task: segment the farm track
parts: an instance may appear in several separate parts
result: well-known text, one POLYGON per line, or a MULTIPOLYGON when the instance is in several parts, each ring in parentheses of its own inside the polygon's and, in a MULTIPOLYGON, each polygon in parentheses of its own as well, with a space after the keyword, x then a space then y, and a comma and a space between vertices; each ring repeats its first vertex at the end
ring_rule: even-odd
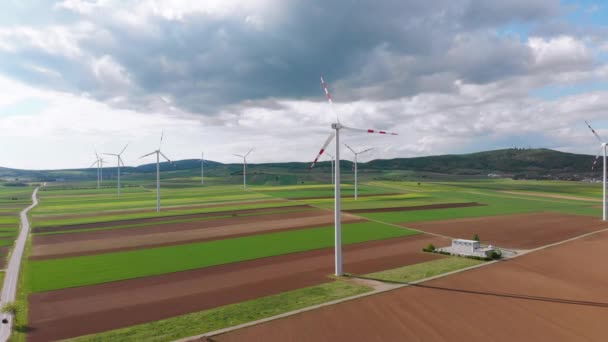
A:
MULTIPOLYGON (((333 247, 316 250, 199 269, 195 270, 76 288, 30 294, 29 322, 33 330, 28 336, 29 341, 44 341, 78 336, 166 318, 314 285, 329 282, 327 276, 333 272, 333 247)), ((348 245, 344 246, 345 271, 353 273, 368 273, 436 259, 441 256, 421 252, 421 246, 431 243, 438 245, 446 244, 448 240, 421 234, 412 236, 348 245)))
POLYGON ((605 290, 608 286, 608 264, 590 261, 608 259, 608 231, 596 234, 530 253, 517 258, 380 294, 317 309, 211 337, 213 341, 338 341, 399 341, 408 335, 408 340, 425 341, 453 341, 455 336, 460 340, 473 341, 605 341, 608 330, 605 323, 608 319, 608 295, 605 290))

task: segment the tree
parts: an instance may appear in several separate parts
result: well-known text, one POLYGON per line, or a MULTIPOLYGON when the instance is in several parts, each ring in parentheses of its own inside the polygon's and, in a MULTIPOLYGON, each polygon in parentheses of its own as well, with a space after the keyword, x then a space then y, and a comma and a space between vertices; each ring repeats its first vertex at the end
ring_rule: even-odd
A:
POLYGON ((480 242, 480 239, 478 234, 476 232, 473 237, 473 240, 479 242, 480 242))
POLYGON ((0 307, 0 312, 11 315, 15 320, 16 321, 17 316, 21 311, 21 306, 16 302, 7 302, 0 307))

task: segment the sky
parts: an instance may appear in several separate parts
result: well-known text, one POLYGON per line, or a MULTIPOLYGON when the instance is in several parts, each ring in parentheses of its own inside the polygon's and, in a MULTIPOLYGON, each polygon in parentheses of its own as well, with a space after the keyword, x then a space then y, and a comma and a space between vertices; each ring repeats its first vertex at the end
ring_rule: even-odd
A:
MULTIPOLYGON (((502 148, 550 148, 568 152, 596 154, 600 147, 583 122, 587 119, 603 137, 608 135, 608 4, 598 1, 519 0, 501 1, 477 0, 389 0, 367 1, 345 0, 204 0, 3 0, 0 4, 0 166, 29 169, 84 168, 95 162, 95 153, 117 153, 128 143, 123 159, 128 166, 154 162, 153 157, 138 158, 158 148, 161 132, 165 132, 161 150, 172 159, 204 158, 227 163, 239 162, 237 155, 254 148, 248 162, 313 161, 338 115, 340 122, 349 127, 382 129, 400 134, 388 136, 344 132, 340 139, 356 149, 375 148, 358 159, 362 160, 474 152, 502 148), (333 105, 328 104, 319 81, 323 74, 333 99, 333 105)), ((349 160, 353 155, 343 147, 342 156, 349 160)))

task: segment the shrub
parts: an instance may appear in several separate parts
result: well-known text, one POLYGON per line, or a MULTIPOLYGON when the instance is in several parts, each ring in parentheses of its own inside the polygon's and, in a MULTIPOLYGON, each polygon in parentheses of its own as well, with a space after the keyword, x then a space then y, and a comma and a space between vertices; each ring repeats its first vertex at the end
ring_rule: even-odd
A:
POLYGON ((493 250, 486 252, 487 259, 488 258, 493 260, 497 259, 500 259, 502 256, 502 252, 499 250, 493 250))
POLYGON ((479 242, 480 242, 480 239, 478 234, 476 232, 473 237, 473 240, 479 242))
POLYGON ((436 247, 431 243, 429 244, 424 248, 423 247, 423 251, 428 252, 434 252, 436 249, 436 247))

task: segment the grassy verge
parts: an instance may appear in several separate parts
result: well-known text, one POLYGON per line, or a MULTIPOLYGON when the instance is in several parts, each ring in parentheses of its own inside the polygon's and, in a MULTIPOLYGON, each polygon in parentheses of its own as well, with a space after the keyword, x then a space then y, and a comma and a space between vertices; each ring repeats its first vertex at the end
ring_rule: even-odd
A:
POLYGON ((448 257, 440 259, 426 262, 389 270, 368 274, 364 277, 378 280, 404 283, 411 282, 427 278, 484 263, 484 261, 475 260, 459 257, 448 257))
POLYGON ((93 335, 84 336, 68 340, 73 342, 98 341, 170 341, 177 339, 200 334, 265 318, 291 311, 327 302, 356 295, 370 291, 370 288, 342 281, 336 281, 329 283, 296 290, 239 303, 149 323, 134 326, 93 335))
MULTIPOLYGON (((264 234, 198 243, 137 250, 77 257, 36 261, 29 261, 29 270, 31 274, 31 292, 39 292, 74 287, 162 274, 286 254, 330 247, 334 244, 334 226, 323 227, 264 234)), ((343 244, 349 244, 419 234, 419 232, 374 222, 343 224, 343 244)))

